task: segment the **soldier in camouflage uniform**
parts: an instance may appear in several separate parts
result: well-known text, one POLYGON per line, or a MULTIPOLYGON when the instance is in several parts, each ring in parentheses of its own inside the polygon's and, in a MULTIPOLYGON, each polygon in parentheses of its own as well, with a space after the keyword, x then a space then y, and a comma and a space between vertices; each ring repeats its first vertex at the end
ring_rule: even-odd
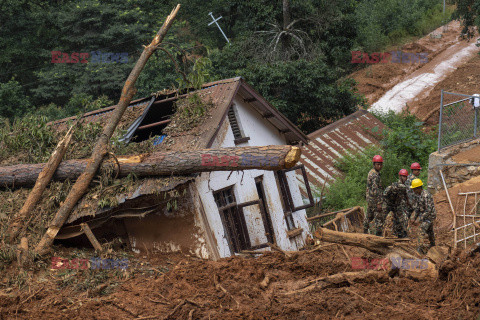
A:
MULTIPOLYGON (((406 182, 407 190, 407 194, 410 204, 412 204, 416 201, 416 197, 414 192, 413 191, 410 187, 413 180, 419 178, 421 168, 420 164, 415 162, 411 164, 411 167, 412 173, 408 175, 406 182)), ((407 211, 407 216, 410 220, 411 211, 407 211)))
POLYGON ((383 232, 383 226, 384 220, 382 206, 382 195, 383 191, 381 183, 380 171, 383 166, 383 158, 379 155, 375 155, 373 158, 373 162, 374 168, 370 170, 367 179, 366 197, 367 201, 367 210, 364 221, 364 233, 369 233, 370 223, 375 218, 375 225, 377 229, 377 235, 379 229, 383 232))
POLYGON ((391 211, 393 214, 393 224, 392 228, 393 234, 399 238, 403 238, 407 237, 407 231, 408 223, 407 212, 411 212, 412 209, 407 196, 407 188, 405 184, 408 174, 407 170, 401 169, 399 172, 399 180, 393 183, 385 189, 383 195, 384 199, 383 208, 386 217, 391 211))
POLYGON ((426 190, 422 190, 423 182, 419 179, 414 179, 410 188, 416 193, 416 201, 414 205, 414 210, 415 212, 412 218, 412 223, 415 224, 418 217, 420 220, 419 243, 417 251, 422 254, 426 254, 429 248, 435 245, 435 237, 433 227, 436 216, 436 212, 432 195, 426 190))

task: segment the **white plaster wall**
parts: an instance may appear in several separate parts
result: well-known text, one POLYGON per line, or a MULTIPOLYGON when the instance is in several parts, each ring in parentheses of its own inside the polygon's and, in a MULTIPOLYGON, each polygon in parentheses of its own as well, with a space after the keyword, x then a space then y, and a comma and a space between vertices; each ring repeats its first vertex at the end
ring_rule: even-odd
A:
MULTIPOLYGON (((223 172, 219 171, 208 173, 202 173, 196 180, 197 187, 204 206, 208 221, 217 242, 220 257, 226 257, 231 255, 223 225, 212 192, 230 186, 234 185, 234 192, 237 203, 241 203, 259 199, 255 184, 255 177, 263 175, 263 183, 268 210, 270 214, 277 244, 281 248, 285 250, 296 250, 303 246, 305 238, 309 231, 305 209, 293 213, 293 217, 297 227, 303 228, 304 232, 299 236, 289 239, 286 232, 288 231, 281 202, 281 196, 278 190, 274 172, 261 170, 248 170, 241 172, 223 172)), ((246 137, 251 137, 248 142, 236 146, 246 146, 281 145, 286 144, 284 136, 255 110, 241 99, 235 99, 234 102, 237 108, 238 120, 246 137)), ((261 214, 258 205, 244 208, 245 218, 252 246, 267 242, 261 214)), ((226 118, 211 148, 220 147, 235 147, 233 133, 226 118)), ((287 177, 292 193, 292 197, 296 205, 302 205, 302 198, 294 172, 289 172, 287 177)))

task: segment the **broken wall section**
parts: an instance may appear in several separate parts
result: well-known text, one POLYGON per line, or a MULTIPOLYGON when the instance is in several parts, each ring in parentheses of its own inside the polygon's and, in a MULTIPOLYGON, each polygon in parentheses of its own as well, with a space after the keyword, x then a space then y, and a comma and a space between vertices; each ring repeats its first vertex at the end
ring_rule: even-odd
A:
POLYGON ((428 181, 428 189, 433 194, 443 189, 443 183, 439 171, 442 170, 447 188, 471 179, 477 176, 480 176, 480 138, 466 143, 459 144, 442 149, 431 154, 429 158, 428 181))

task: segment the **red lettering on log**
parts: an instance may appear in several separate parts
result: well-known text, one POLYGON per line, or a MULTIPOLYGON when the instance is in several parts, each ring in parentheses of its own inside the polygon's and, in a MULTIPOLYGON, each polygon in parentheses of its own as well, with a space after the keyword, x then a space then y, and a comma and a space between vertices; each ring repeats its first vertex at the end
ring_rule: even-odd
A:
POLYGON ((219 165, 222 166, 228 166, 230 160, 230 156, 223 156, 220 158, 220 162, 219 165))
POLYGON ((214 165, 212 159, 212 155, 210 154, 202 154, 201 157, 202 157, 202 161, 201 165, 204 166, 212 166, 214 165))
POLYGON ((238 164, 239 156, 231 156, 230 159, 230 166, 238 167, 238 164))

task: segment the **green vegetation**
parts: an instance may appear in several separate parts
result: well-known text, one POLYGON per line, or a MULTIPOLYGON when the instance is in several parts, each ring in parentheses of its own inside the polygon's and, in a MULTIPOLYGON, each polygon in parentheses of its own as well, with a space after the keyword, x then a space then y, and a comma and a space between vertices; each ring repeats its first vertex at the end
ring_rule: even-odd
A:
POLYGON ((444 21, 448 21, 452 13, 453 9, 449 7, 445 15, 442 14, 443 6, 441 2, 436 0, 387 0, 381 1, 367 0, 359 2, 355 15, 356 20, 359 26, 358 31, 357 43, 365 50, 369 52, 380 51, 388 45, 395 44, 410 36, 419 36, 428 33, 440 25, 444 21))
MULTIPOLYGON (((398 43, 402 37, 417 36, 430 31, 450 16, 441 14, 440 2, 433 0, 307 0, 303 1, 241 0, 213 0, 206 5, 203 0, 183 1, 178 17, 159 50, 152 56, 137 82, 138 98, 166 88, 181 87, 197 87, 206 81, 238 76, 242 76, 292 121, 308 133, 344 116, 356 110, 365 101, 356 93, 354 81, 343 79, 357 66, 350 63, 352 50, 380 50, 389 45, 398 43), (215 25, 208 26, 210 10, 216 17, 223 16, 219 22, 231 42, 228 46, 215 25)), ((45 115, 49 120, 66 117, 114 103, 118 100, 124 82, 143 49, 142 45, 149 43, 177 1, 128 0, 96 0, 22 1, 6 0, 0 8, 3 23, 0 35, 0 116, 12 120, 29 113, 45 115), (128 53, 128 63, 52 63, 51 51, 60 51, 67 54, 101 52, 128 53)))
POLYGON ((430 153, 436 150, 436 132, 426 133, 422 130, 422 123, 415 116, 408 113, 396 114, 391 112, 385 115, 376 115, 389 128, 384 131, 381 146, 368 148, 362 153, 345 155, 337 165, 340 170, 344 172, 344 176, 336 180, 327 190, 323 206, 328 209, 335 210, 346 208, 358 205, 365 205, 366 180, 368 173, 372 167, 372 159, 375 154, 381 154, 384 160, 384 165, 381 172, 383 188, 387 186, 398 179, 398 173, 400 169, 404 168, 411 172, 410 167, 411 163, 418 162, 423 166, 420 177, 425 185, 427 181, 428 159, 430 153))
POLYGON ((455 0, 456 9, 453 15, 453 18, 461 20, 464 27, 463 32, 468 38, 474 37, 476 33, 475 32, 475 26, 477 30, 480 28, 480 0, 455 0))

